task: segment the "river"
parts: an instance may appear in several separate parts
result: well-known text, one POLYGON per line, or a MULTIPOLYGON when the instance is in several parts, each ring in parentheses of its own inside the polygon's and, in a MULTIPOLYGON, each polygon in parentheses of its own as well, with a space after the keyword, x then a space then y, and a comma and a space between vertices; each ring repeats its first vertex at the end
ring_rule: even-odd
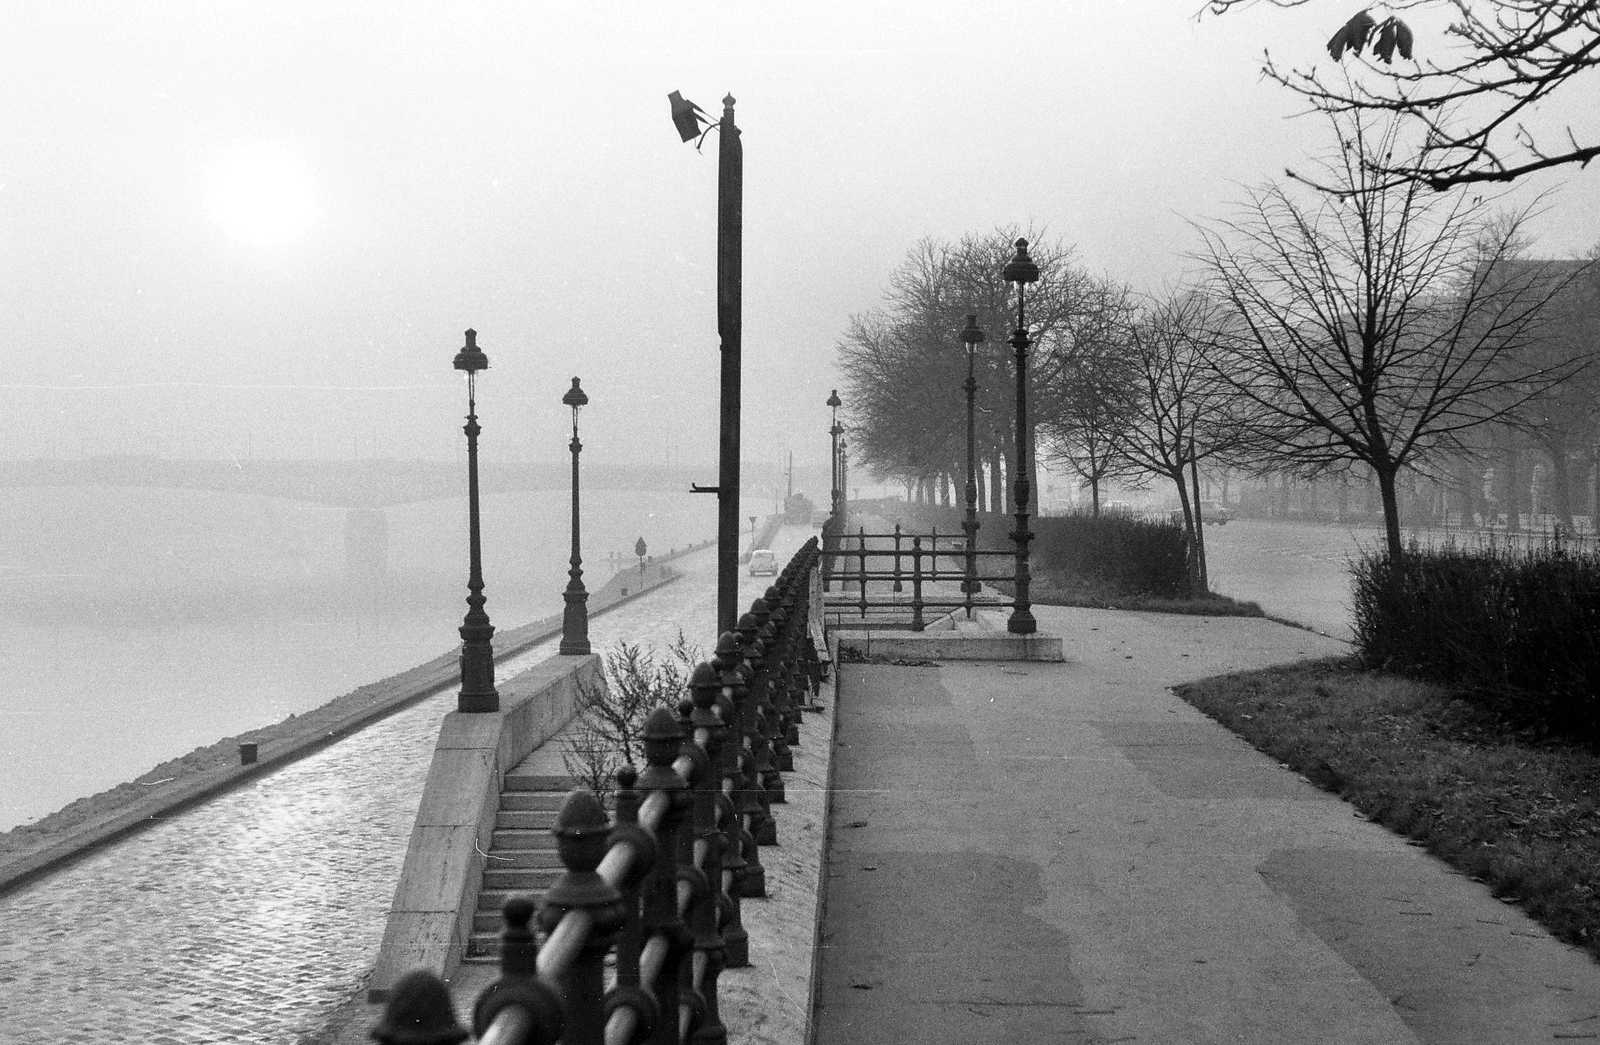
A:
MULTIPOLYGON (((0 500, 0 831, 25 823, 202 745, 306 711, 353 689, 414 666, 456 646, 466 593, 467 529, 465 500, 389 507, 387 569, 380 584, 346 581, 344 509, 267 497, 138 488, 62 487, 6 490, 0 500)), ((497 627, 508 628, 558 612, 568 572, 570 502, 563 490, 485 496, 482 506, 486 608, 497 627)), ((583 543, 587 586, 597 588, 617 567, 632 565, 634 541, 643 536, 652 555, 715 535, 715 499, 682 492, 583 491, 583 543)))

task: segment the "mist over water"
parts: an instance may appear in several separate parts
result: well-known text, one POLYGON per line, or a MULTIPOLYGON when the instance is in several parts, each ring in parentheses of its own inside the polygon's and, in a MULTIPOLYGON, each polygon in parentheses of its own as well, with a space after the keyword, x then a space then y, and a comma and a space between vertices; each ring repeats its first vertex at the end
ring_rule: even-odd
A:
MULTIPOLYGON (((346 578, 345 509, 260 496, 116 487, 8 489, 0 500, 0 831, 31 821, 73 800, 133 778, 165 759, 303 711, 455 648, 467 593, 468 537, 465 499, 388 507, 387 571, 379 584, 346 578)), ((566 490, 485 495, 481 506, 486 610, 499 630, 560 612, 570 549, 570 501, 566 490)), ((633 559, 633 543, 642 535, 652 555, 715 535, 715 499, 676 492, 583 491, 582 545, 586 587, 593 590, 633 559)))

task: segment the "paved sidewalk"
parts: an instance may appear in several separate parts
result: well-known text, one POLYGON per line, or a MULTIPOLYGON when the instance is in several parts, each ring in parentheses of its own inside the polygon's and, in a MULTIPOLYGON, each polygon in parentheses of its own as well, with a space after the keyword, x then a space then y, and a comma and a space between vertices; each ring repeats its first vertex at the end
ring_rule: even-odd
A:
POLYGON ((1167 687, 1199 677, 1345 651, 1341 642, 1259 619, 1186 617, 1035 607, 1042 629, 1065 638, 1066 664, 951 662, 935 665, 844 664, 841 672, 816 1034, 819 1045, 896 1041, 982 1043, 1071 1042, 1482 1045, 1600 1038, 1600 967, 1473 883, 1275 763, 1173 696, 1167 687))

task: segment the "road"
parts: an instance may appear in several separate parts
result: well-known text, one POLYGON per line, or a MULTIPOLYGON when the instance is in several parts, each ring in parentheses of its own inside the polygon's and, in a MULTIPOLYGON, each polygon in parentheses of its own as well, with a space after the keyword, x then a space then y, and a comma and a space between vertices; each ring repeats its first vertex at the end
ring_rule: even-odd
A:
POLYGON ((1268 614, 1293 621, 1334 638, 1352 639, 1349 563, 1382 540, 1382 532, 1371 528, 1356 529, 1325 524, 1251 520, 1237 520, 1220 526, 1206 526, 1205 533, 1211 588, 1223 595, 1259 603, 1268 614))

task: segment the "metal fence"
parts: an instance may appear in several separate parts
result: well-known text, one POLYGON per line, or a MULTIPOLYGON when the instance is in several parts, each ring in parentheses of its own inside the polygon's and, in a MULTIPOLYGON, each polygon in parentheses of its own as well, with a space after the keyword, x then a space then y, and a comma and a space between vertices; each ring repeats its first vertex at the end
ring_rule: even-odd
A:
POLYGON ((906 533, 897 522, 892 532, 870 533, 859 527, 856 532, 825 530, 821 569, 824 592, 839 591, 827 604, 841 617, 853 613, 860 618, 875 618, 875 625, 924 630, 929 611, 962 609, 970 619, 975 607, 1014 607, 1015 601, 993 593, 982 595, 984 582, 1012 582, 1015 551, 976 548, 965 534, 940 533, 936 528, 927 533, 906 533), (925 590, 940 582, 960 582, 960 598, 925 590), (995 562, 1006 568, 992 569, 995 562))
POLYGON ((618 772, 614 823, 593 793, 577 789, 566 798, 553 829, 564 874, 549 888, 537 913, 530 897, 517 896, 505 903, 499 978, 476 999, 470 1033, 456 1022, 446 986, 428 971, 411 972, 394 986, 388 1006, 372 1037, 388 1045, 475 1041, 500 1045, 677 1045, 690 1041, 722 1042, 729 1036, 718 1012, 717 983, 722 969, 748 965, 748 937, 741 922, 741 899, 766 895, 759 847, 778 842, 772 806, 785 801, 782 773, 794 768, 790 745, 798 743, 802 709, 813 705, 822 670, 810 633, 811 581, 820 553, 815 537, 799 550, 771 586, 718 642, 713 659, 693 669, 686 698, 675 709, 658 708, 645 723, 643 769, 618 772), (615 967, 608 987, 607 962, 615 967))

